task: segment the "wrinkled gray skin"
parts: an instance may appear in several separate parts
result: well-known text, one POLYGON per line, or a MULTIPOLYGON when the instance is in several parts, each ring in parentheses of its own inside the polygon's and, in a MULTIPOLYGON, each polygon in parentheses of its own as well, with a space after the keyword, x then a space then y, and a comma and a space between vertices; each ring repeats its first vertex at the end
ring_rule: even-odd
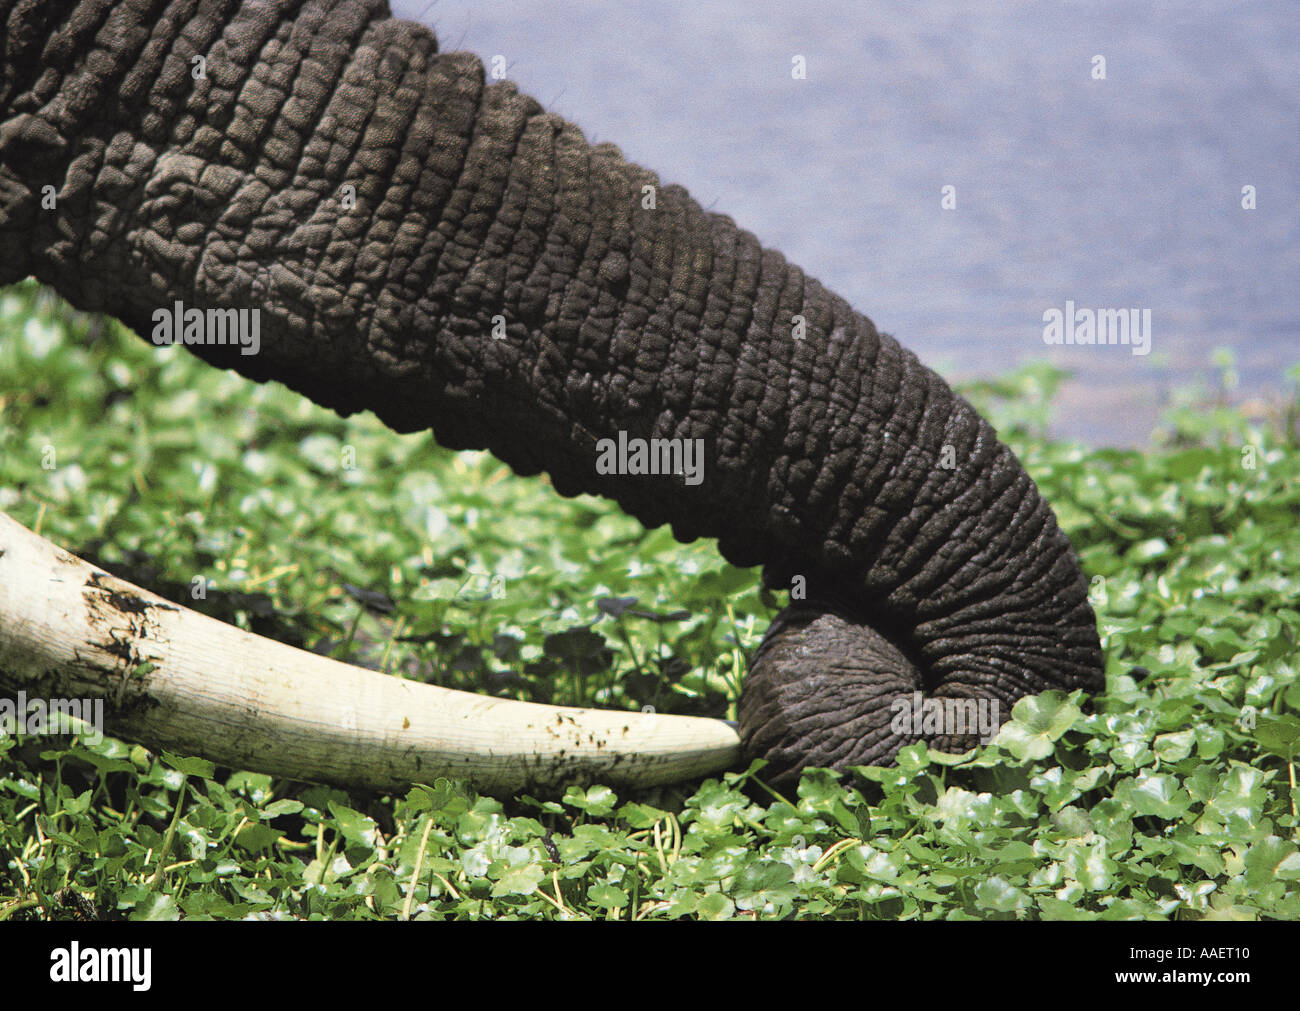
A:
MULTIPOLYGON (((1102 688, 1101 654, 1084 578, 1066 538, 1019 462, 968 404, 873 323, 755 238, 605 145, 588 146, 580 131, 504 82, 488 85, 475 55, 441 52, 427 27, 390 18, 383 0, 0 0, 0 283, 35 275, 79 308, 111 314, 146 336, 159 306, 260 308, 261 354, 209 345, 196 353, 259 381, 275 379, 344 414, 368 408, 398 432, 430 428, 445 447, 489 449, 522 475, 546 472, 559 492, 608 495, 649 527, 669 522, 679 540, 711 536, 734 565, 764 565, 767 584, 782 589, 802 574, 809 593, 774 622, 746 679, 739 720, 748 753, 771 760, 771 780, 786 785, 801 767, 881 763, 913 739, 890 732, 891 701, 912 694, 997 699, 1004 719, 1017 697, 1050 688, 1102 688), (676 478, 598 475, 595 441, 598 437, 704 439, 706 480, 694 488, 676 478), (507 322, 504 341, 489 336, 497 313, 507 322), (43 186, 58 192, 54 210, 40 207, 43 186), (794 316, 806 319, 806 339, 791 338, 794 316), (191 76, 194 55, 207 58, 204 78, 191 76), (356 207, 341 205, 345 184, 355 185, 356 207), (654 209, 642 205, 645 185, 657 187, 654 209)), ((930 736, 931 744, 956 749, 970 740, 930 736)))

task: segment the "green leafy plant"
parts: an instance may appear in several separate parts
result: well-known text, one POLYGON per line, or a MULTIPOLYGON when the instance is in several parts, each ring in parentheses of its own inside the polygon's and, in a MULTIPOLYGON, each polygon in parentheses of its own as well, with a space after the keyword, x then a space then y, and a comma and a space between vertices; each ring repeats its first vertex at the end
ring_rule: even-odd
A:
MULTIPOLYGON (((1142 450, 1089 449, 1044 439, 1056 371, 1038 365, 969 391, 1028 466, 1082 556, 1107 656, 1108 691, 1092 700, 1053 693, 1021 701, 991 744, 961 757, 908 746, 895 767, 807 773, 793 797, 766 788, 761 765, 700 783, 624 796, 599 783, 550 798, 490 799, 447 779, 415 786, 402 797, 349 796, 123 743, 72 736, 0 737, 0 919, 678 919, 1300 919, 1300 824, 1295 766, 1300 753, 1300 487, 1294 406, 1256 423, 1215 393, 1209 410, 1176 406, 1161 443, 1142 450)), ((342 420, 280 387, 255 385, 71 311, 28 284, 0 291, 0 510, 116 573, 241 627, 401 676, 503 696, 619 708, 732 716, 746 662, 774 610, 754 573, 725 565, 710 544, 681 545, 591 498, 564 499, 482 454, 444 452, 425 434, 396 436, 368 415, 342 420)))

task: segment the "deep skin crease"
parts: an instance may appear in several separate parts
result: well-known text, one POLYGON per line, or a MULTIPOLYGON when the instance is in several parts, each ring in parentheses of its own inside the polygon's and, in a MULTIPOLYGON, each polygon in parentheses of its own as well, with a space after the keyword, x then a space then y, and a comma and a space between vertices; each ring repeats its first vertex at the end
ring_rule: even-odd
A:
MULTIPOLYGON (((444 447, 489 450, 523 476, 545 472, 561 495, 603 494, 649 527, 670 523, 676 538, 716 537, 722 555, 737 566, 763 565, 767 585, 786 590, 802 575, 809 595, 778 616, 746 677, 739 718, 748 754, 770 760, 769 780, 786 786, 802 767, 882 763, 915 738, 890 731, 891 701, 912 695, 997 699, 1004 720, 1016 698, 1046 689, 1103 688, 1101 653, 1085 579, 1067 539, 1025 470, 968 403, 865 317, 723 215, 704 211, 680 186, 667 185, 503 82, 488 84, 477 56, 440 52, 429 28, 390 17, 383 0, 6 0, 0 4, 0 283, 35 275, 80 309, 108 313, 146 337, 159 307, 260 309, 262 346, 256 356, 214 345, 192 348, 208 361, 260 381, 275 379, 344 415, 368 408, 398 432, 431 428, 444 447), (704 481, 596 473, 596 442, 623 432, 630 438, 703 439, 704 481)), ((958 749, 970 739, 929 735, 932 745, 958 749)))

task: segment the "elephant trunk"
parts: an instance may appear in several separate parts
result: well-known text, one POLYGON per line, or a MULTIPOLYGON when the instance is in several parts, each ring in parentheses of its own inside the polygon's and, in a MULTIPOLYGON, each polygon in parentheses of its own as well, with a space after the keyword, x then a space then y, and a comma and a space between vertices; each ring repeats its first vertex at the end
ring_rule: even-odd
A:
MULTIPOLYGON (((1038 689, 1101 686, 1100 650, 1084 579, 1067 540, 1021 465, 968 404, 865 317, 730 221, 556 117, 506 82, 488 84, 476 56, 442 52, 426 27, 389 18, 383 0, 123 0, 2 3, 4 65, 0 85, 0 282, 35 274, 80 308, 105 312, 150 335, 173 308, 259 310, 260 348, 198 343, 196 354, 260 381, 275 379, 344 414, 368 408, 398 432, 431 428, 446 447, 488 449, 523 475, 545 471, 560 493, 610 496, 649 527, 669 522, 679 540, 711 535, 735 565, 763 564, 769 585, 806 591, 775 623, 746 679, 741 732, 754 755, 771 758, 778 781, 804 767, 886 761, 910 737, 890 727, 892 707, 911 693, 1010 702, 1038 689)), ((922 735, 946 747, 966 741, 948 728, 922 735)))

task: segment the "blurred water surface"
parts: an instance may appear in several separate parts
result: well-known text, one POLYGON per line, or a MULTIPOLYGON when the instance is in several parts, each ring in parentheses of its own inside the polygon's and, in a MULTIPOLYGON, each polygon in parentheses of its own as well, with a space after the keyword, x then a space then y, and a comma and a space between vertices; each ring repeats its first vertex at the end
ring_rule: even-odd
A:
POLYGON ((704 206, 724 212, 844 297, 949 379, 998 374, 1027 359, 1048 358, 1074 372, 1060 397, 1055 433, 1097 445, 1144 443, 1170 390, 1210 374, 1213 348, 1234 348, 1245 396, 1281 394, 1286 367, 1300 362, 1300 13, 1293 0, 1234 3, 1010 2, 995 4, 704 0, 690 3, 407 0, 394 8, 435 28, 442 49, 504 56, 510 78, 550 109, 578 123, 591 141, 614 141, 626 156, 687 187, 704 206), (1140 357, 1127 347, 1046 346, 1043 313, 1069 299, 1078 307, 1150 309, 1153 353, 1140 357), (955 209, 940 206, 944 186, 955 187, 955 209), (791 77, 796 54, 806 60, 807 78, 791 77), (1093 79, 1096 55, 1105 59, 1105 80, 1093 79), (1241 206, 1246 186, 1254 188, 1256 209, 1241 206))

